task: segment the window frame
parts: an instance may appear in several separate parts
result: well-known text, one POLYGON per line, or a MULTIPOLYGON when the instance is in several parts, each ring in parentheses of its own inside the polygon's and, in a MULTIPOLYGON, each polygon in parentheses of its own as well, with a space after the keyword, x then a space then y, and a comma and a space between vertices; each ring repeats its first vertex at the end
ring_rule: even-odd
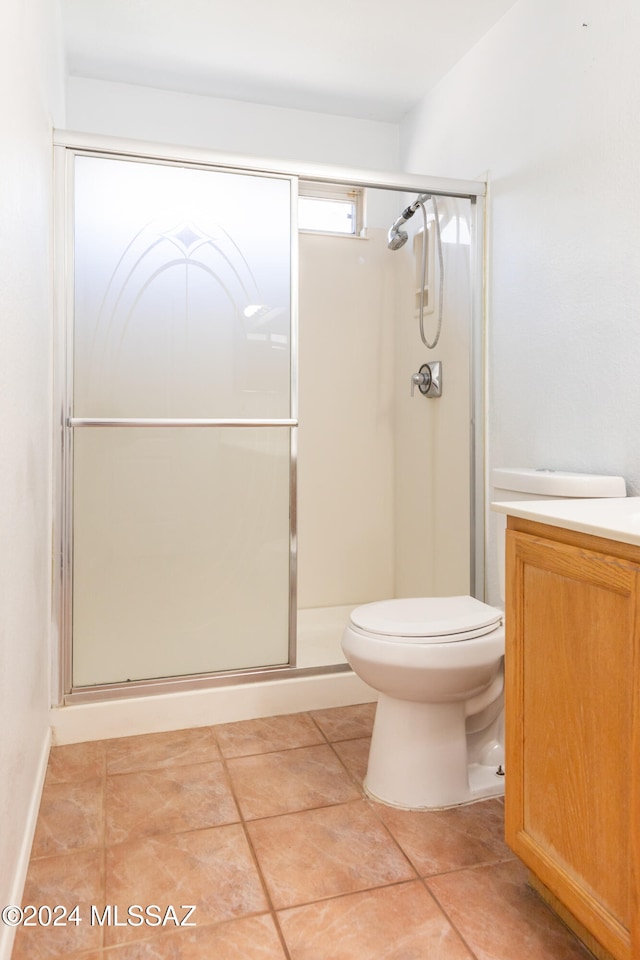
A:
POLYGON ((326 200, 353 203, 354 223, 354 228, 352 232, 348 233, 341 231, 329 231, 324 229, 298 226, 299 233, 363 239, 366 235, 366 188, 348 185, 300 180, 298 186, 298 200, 302 197, 318 200, 326 200))

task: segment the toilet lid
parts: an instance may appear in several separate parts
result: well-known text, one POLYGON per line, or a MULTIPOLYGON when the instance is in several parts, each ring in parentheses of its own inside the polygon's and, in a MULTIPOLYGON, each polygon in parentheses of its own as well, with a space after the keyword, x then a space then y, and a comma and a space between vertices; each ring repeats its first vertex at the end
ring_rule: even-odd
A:
POLYGON ((394 599, 364 604, 351 612, 351 622, 362 630, 384 636, 409 637, 438 640, 448 637, 461 639, 460 634, 473 636, 498 626, 502 619, 502 611, 469 596, 394 599))

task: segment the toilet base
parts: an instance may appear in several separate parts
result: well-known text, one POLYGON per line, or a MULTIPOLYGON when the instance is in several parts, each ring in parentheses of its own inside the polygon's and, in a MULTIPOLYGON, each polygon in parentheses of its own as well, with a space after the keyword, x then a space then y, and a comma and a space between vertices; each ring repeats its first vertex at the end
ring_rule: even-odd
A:
POLYGON ((417 810, 442 809, 504 794, 504 776, 497 775, 497 766, 468 761, 465 701, 446 703, 421 703, 399 700, 380 694, 372 736, 368 768, 364 783, 365 793, 373 799, 395 807, 417 810))
POLYGON ((378 796, 369 789, 365 780, 363 787, 365 795, 375 801, 404 810, 436 810, 449 809, 485 799, 504 796, 504 784, 505 776, 498 775, 494 766, 489 767, 478 764, 469 764, 467 769, 469 782, 469 796, 465 799, 443 804, 411 805, 391 799, 378 796))

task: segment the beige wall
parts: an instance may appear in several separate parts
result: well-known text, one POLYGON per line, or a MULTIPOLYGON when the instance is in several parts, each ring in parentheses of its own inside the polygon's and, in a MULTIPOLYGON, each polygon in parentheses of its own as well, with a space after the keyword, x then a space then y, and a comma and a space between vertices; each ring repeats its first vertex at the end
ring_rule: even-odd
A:
MULTIPOLYGON (((7 0, 3 5, 0 69, 2 148, 0 152, 0 260, 3 266, 0 282, 0 435, 3 441, 0 462, 0 781, 0 904, 12 903, 19 896, 31 839, 33 804, 38 802, 41 770, 48 746, 50 583, 51 559, 51 433, 50 410, 51 380, 51 118, 61 122, 62 84, 57 4, 50 0, 7 0)), ((0 924, 0 958, 9 956, 13 930, 0 924)))

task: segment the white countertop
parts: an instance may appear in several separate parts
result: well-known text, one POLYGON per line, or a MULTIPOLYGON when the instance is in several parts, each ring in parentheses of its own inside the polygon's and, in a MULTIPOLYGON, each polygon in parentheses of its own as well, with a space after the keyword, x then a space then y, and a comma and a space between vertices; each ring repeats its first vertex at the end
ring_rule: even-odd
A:
POLYGON ((490 507, 498 512, 516 517, 544 523, 609 539, 640 546, 640 497, 622 497, 607 499, 520 500, 505 502, 493 502, 490 507))

